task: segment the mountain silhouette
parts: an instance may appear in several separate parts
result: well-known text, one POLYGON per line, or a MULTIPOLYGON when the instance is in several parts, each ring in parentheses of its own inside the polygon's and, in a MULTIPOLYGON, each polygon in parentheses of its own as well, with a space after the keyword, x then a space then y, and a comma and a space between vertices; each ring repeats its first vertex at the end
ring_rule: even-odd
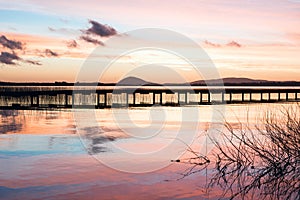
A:
MULTIPOLYGON (((271 81, 258 79, 254 79, 239 77, 229 77, 221 79, 212 79, 204 81, 205 80, 199 80, 191 82, 181 83, 165 83, 161 84, 147 81, 137 77, 130 76, 121 80, 117 83, 84 83, 86 82, 80 83, 76 82, 76 85, 88 86, 97 84, 103 86, 112 86, 116 85, 123 86, 160 86, 164 85, 173 86, 171 85, 178 86, 198 86, 215 85, 236 86, 300 86, 300 81, 271 81)), ((66 81, 49 83, 41 82, 43 83, 35 82, 0 82, 0 86, 73 86, 75 83, 64 82, 66 81)))
POLYGON ((140 78, 129 76, 131 77, 127 77, 121 80, 117 83, 116 84, 116 85, 127 86, 136 86, 151 85, 157 85, 159 84, 149 82, 144 80, 140 78))
POLYGON ((233 85, 242 84, 240 85, 249 84, 255 84, 266 83, 270 81, 265 80, 261 80, 246 78, 239 78, 233 77, 229 77, 227 78, 220 79, 216 79, 206 80, 207 81, 202 80, 194 81, 189 84, 194 85, 204 85, 209 84, 207 85, 212 85, 227 84, 235 84, 233 85))

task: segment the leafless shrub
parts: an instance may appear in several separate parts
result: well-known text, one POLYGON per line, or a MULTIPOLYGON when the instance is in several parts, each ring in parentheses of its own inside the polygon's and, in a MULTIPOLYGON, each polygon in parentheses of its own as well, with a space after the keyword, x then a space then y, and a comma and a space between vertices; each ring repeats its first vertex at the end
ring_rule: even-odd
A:
MULTIPOLYGON (((229 123, 225 123, 226 132, 222 132, 221 137, 217 140, 214 138, 209 138, 214 142, 216 146, 213 152, 208 156, 200 156, 195 153, 195 159, 188 160, 193 167, 183 174, 187 176, 195 173, 205 168, 211 171, 209 183, 206 187, 220 187, 224 192, 222 196, 231 199, 300 199, 300 105, 296 107, 291 107, 283 111, 279 114, 269 113, 264 117, 264 126, 257 125, 254 127, 240 123, 238 128, 234 127, 229 123), (194 169, 199 166, 203 166, 198 170, 194 169)), ((181 160, 176 161, 181 163, 181 160)))

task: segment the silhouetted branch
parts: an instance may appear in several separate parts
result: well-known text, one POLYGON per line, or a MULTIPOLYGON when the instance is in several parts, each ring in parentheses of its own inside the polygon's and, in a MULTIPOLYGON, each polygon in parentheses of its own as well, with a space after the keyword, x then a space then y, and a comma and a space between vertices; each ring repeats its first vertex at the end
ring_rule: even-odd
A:
POLYGON ((271 199, 300 199, 300 118, 299 114, 300 108, 298 104, 297 108, 293 107, 286 109, 278 115, 269 112, 264 119, 264 125, 252 127, 239 123, 239 128, 234 128, 230 123, 226 122, 225 125, 227 131, 222 133, 219 139, 209 138, 215 143, 215 148, 209 157, 203 156, 197 156, 198 154, 194 152, 195 157, 180 162, 192 164, 194 166, 184 173, 184 177, 196 173, 193 167, 202 166, 202 170, 208 167, 212 168, 212 174, 209 182, 208 187, 213 187, 217 186, 222 188, 224 192, 223 197, 229 197, 231 199, 250 199, 254 198, 271 199), (215 161, 213 162, 205 162, 207 161, 215 161))

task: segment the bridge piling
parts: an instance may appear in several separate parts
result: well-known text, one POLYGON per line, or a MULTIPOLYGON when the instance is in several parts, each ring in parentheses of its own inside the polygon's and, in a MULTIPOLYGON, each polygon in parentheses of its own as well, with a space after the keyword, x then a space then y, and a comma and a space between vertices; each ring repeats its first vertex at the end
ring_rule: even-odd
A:
POLYGON ((90 90, 55 90, 27 91, 16 91, 12 89, 0 92, 0 109, 22 109, 65 108, 71 108, 72 106, 104 108, 110 107, 112 103, 118 106, 151 106, 156 104, 170 106, 200 104, 207 104, 214 103, 214 96, 218 96, 222 99, 218 102, 236 103, 247 102, 269 102, 292 101, 299 101, 300 88, 284 88, 227 88, 223 91, 217 88, 207 88, 193 89, 191 92, 189 89, 185 90, 181 88, 173 89, 160 88, 158 89, 136 89, 132 94, 132 88, 124 89, 123 88, 115 90, 107 89, 98 90, 94 91, 90 90), (235 95, 240 95, 239 99, 236 99, 235 95))
POLYGON ((202 96, 202 92, 199 92, 199 99, 200 97, 199 101, 201 105, 203 102, 202 96))

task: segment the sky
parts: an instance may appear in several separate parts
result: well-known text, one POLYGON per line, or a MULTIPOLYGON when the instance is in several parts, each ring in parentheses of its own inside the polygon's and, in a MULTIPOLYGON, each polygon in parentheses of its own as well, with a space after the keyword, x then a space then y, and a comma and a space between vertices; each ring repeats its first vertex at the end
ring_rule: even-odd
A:
MULTIPOLYGON (((103 82, 117 82, 126 76, 136 75, 149 81, 162 82, 168 82, 177 81, 167 71, 152 66, 157 63, 162 64, 179 74, 187 81, 194 81, 201 78, 190 64, 174 54, 157 50, 138 50, 121 56, 110 50, 110 41, 117 37, 120 45, 113 48, 124 48, 124 44, 129 44, 133 41, 138 41, 142 44, 148 44, 137 36, 131 35, 132 30, 147 28, 155 28, 167 30, 182 34, 193 41, 205 52, 216 68, 220 77, 244 77, 256 79, 283 81, 293 80, 300 81, 300 0, 234 0, 230 1, 218 0, 167 0, 163 1, 155 0, 129 0, 125 1, 113 0, 107 1, 95 0, 51 1, 29 0, 20 0, 12 1, 0 0, 0 81, 29 82, 77 81, 79 72, 96 49, 101 53, 97 58, 100 64, 103 60, 112 59, 117 56, 118 60, 98 79, 103 82), (139 70, 139 66, 148 67, 144 75, 139 70)), ((168 41, 170 46, 174 49, 184 49, 188 51, 191 46, 182 44, 177 41, 168 41)), ((167 43, 157 36, 156 42, 167 43)), ((200 55, 197 61, 206 63, 200 55)))

